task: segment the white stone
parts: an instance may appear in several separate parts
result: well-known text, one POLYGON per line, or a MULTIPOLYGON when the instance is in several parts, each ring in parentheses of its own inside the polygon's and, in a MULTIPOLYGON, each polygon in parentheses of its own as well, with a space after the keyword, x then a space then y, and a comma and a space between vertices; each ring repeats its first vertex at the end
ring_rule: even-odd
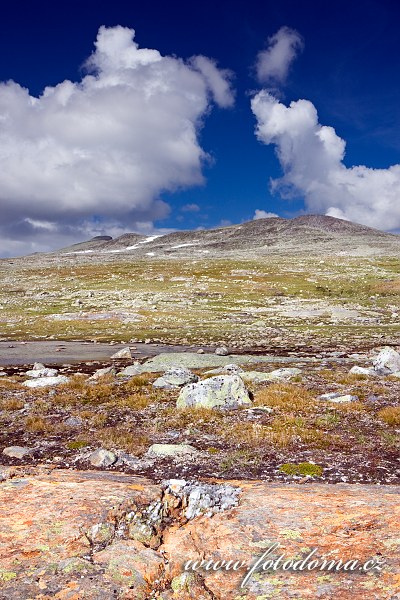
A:
POLYGON ((225 346, 221 346, 217 348, 216 347, 215 354, 221 356, 226 356, 229 354, 228 350, 225 346))
POLYGON ((45 365, 44 364, 39 362, 35 362, 33 366, 33 370, 40 370, 45 368, 45 365))
POLYGON ((46 367, 39 369, 35 368, 26 372, 25 374, 29 377, 33 378, 50 377, 54 377, 57 375, 58 371, 57 369, 45 368, 46 367))
POLYGON ((349 373, 351 374, 366 375, 377 375, 376 371, 373 370, 375 369, 366 368, 358 366, 354 366, 350 369, 349 373))
POLYGON ((22 383, 23 386, 31 388, 37 388, 50 386, 54 386, 66 383, 70 380, 65 376, 56 376, 54 377, 48 376, 46 377, 41 377, 34 379, 28 380, 22 383))
POLYGON ((335 403, 342 403, 358 401, 358 396, 348 394, 344 395, 339 393, 329 393, 321 395, 318 398, 321 400, 327 401, 335 403))

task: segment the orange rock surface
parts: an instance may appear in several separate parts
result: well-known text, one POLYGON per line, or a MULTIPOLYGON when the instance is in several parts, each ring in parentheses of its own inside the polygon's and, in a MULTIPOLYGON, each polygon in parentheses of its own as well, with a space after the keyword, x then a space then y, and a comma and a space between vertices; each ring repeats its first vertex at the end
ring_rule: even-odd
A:
POLYGON ((166 513, 162 525, 160 546, 154 548, 129 537, 124 523, 131 510, 141 513, 147 506, 163 501, 163 488, 147 479, 113 472, 48 470, 44 468, 26 469, 21 467, 9 470, 10 477, 0 484, 0 599, 19 600, 56 598, 62 600, 109 600, 113 598, 140 600, 160 598, 164 600, 262 600, 271 598, 393 600, 400 598, 400 519, 399 488, 395 486, 328 485, 315 483, 286 485, 247 481, 229 482, 241 488, 238 506, 210 517, 202 516, 188 522, 166 513), (295 571, 282 569, 283 562, 290 559, 300 561, 314 550, 313 558, 345 561, 358 559, 357 569, 337 572, 314 570, 295 571), (248 573, 255 561, 266 552, 263 563, 283 556, 278 569, 248 573), (184 570, 188 560, 209 561, 209 569, 184 570), (211 570, 224 560, 239 561, 241 568, 211 570), (378 567, 364 573, 358 566, 369 560, 375 560, 378 567), (247 574, 246 585, 241 586, 247 574))

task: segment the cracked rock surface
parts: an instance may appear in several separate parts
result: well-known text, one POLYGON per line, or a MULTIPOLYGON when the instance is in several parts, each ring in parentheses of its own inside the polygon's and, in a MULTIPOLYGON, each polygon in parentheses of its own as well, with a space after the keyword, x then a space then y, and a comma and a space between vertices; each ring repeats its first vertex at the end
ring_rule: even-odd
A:
POLYGON ((68 600, 109 600, 113 598, 128 600, 193 600, 253 600, 272 597, 280 598, 395 599, 399 593, 399 486, 363 486, 340 484, 283 485, 252 481, 201 481, 169 480, 158 486, 148 479, 113 472, 53 470, 40 466, 4 468, 5 481, 0 485, 0 597, 12 600, 46 600, 52 598, 68 600), (201 568, 194 571, 183 569, 188 560, 235 560, 250 566, 275 541, 281 545, 275 556, 300 557, 318 546, 318 554, 336 558, 365 560, 379 557, 385 562, 382 571, 374 573, 344 572, 333 573, 277 571, 271 574, 254 573, 245 588, 239 588, 247 569, 226 571, 201 568))

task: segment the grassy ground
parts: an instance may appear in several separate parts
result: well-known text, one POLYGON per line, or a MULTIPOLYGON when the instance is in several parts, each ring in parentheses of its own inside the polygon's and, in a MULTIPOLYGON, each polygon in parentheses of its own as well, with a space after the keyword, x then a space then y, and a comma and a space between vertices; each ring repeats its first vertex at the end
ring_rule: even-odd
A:
POLYGON ((275 256, 256 260, 164 260, 150 259, 131 262, 93 263, 66 262, 57 266, 50 262, 16 261, 11 267, 7 261, 0 261, 0 334, 3 339, 54 339, 140 340, 149 339, 166 343, 191 343, 202 344, 223 342, 235 346, 294 346, 310 343, 332 345, 394 339, 399 334, 399 327, 400 269, 399 260, 390 258, 292 258, 275 256), (335 308, 348 310, 347 314, 334 314, 335 308))

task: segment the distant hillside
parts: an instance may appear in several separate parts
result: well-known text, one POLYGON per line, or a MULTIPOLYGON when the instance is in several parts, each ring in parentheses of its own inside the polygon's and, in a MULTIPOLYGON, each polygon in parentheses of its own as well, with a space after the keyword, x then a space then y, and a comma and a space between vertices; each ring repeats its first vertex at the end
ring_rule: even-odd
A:
POLYGON ((273 218, 255 220, 237 225, 207 230, 179 231, 161 236, 145 236, 134 233, 127 233, 115 239, 102 236, 59 250, 54 254, 93 254, 97 255, 120 254, 142 257, 149 256, 165 257, 170 256, 211 257, 237 255, 249 257, 280 253, 349 254, 353 255, 400 254, 400 236, 384 232, 337 218, 319 215, 305 215, 293 219, 273 218))

